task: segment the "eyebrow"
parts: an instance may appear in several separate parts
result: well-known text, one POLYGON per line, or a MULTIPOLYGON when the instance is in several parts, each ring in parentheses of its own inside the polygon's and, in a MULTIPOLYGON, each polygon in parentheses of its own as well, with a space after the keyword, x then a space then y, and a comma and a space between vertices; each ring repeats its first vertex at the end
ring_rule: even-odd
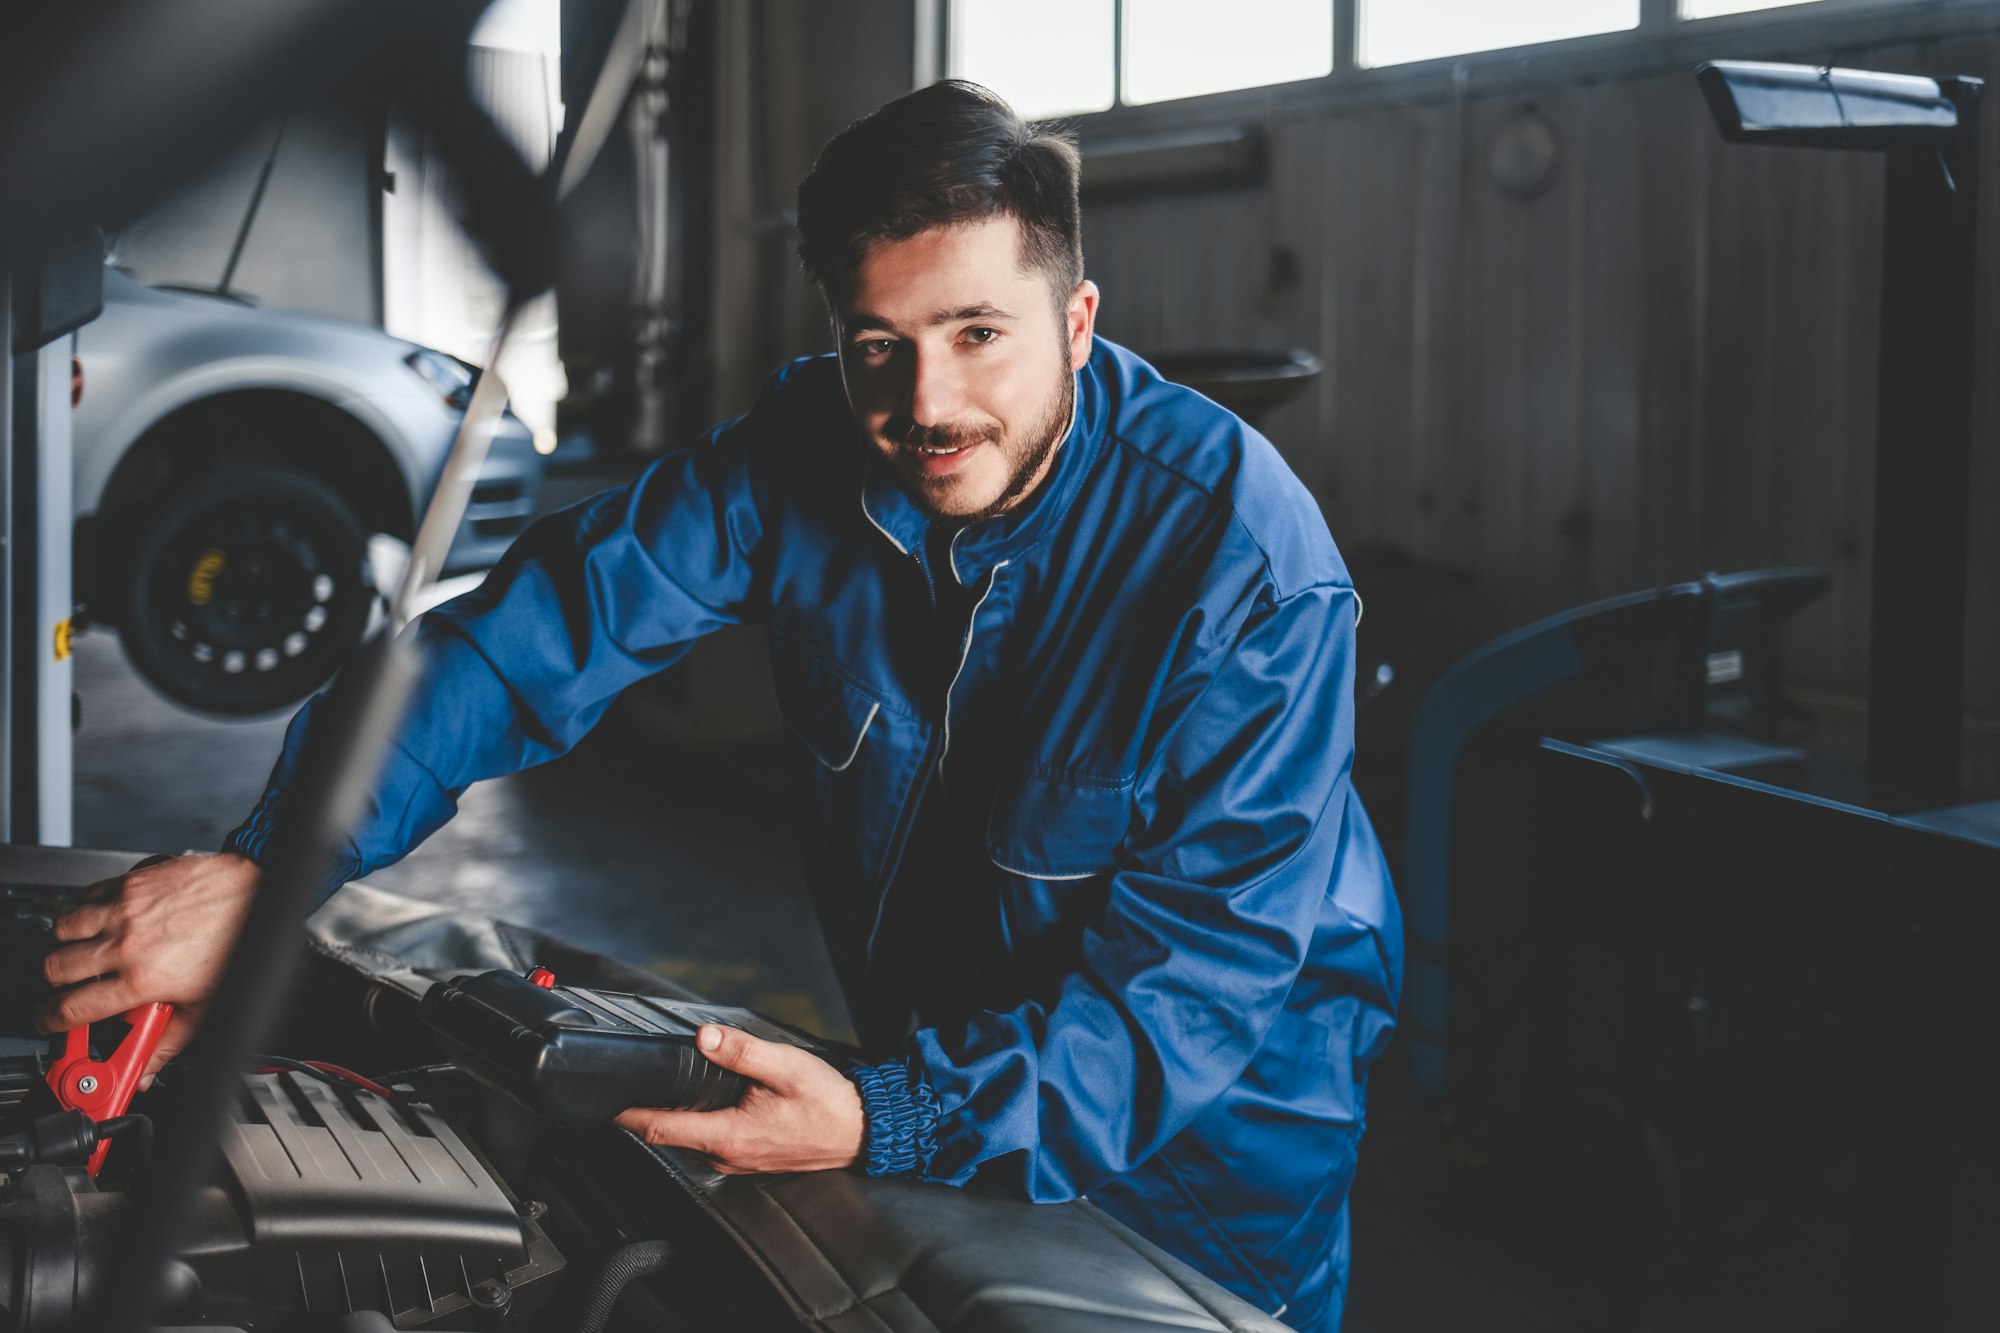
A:
MULTIPOLYGON (((972 320, 1011 320, 1016 317, 987 301, 955 308, 935 310, 923 320, 920 327, 932 328, 951 323, 972 320)), ((890 332, 901 332, 892 321, 868 312, 850 312, 845 321, 850 329, 878 329, 890 332)))

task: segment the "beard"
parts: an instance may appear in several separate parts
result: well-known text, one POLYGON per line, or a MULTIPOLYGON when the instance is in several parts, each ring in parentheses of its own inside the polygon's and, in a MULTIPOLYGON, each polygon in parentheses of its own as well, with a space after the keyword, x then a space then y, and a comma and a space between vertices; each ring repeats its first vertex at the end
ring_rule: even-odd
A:
POLYGON ((1044 468, 1070 428, 1076 393, 1075 376, 1064 355, 1058 384, 1041 414, 1022 436, 1011 440, 999 426, 959 427, 948 423, 924 428, 912 423, 900 439, 906 445, 946 450, 974 444, 994 445, 1009 466, 1008 481, 997 498, 974 512, 953 512, 942 507, 941 501, 958 479, 953 476, 931 480, 912 478, 912 488, 919 503, 934 516, 963 524, 994 518, 1015 506, 1041 476, 1044 468))

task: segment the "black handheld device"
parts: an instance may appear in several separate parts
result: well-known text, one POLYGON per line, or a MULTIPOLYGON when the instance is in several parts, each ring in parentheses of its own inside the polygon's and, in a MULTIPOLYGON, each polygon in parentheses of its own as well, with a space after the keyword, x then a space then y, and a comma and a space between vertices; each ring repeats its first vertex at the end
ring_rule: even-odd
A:
POLYGON ((696 1047, 697 1030, 706 1023, 734 1027, 764 1039, 801 1047, 845 1069, 852 1055, 746 1009, 684 1002, 649 996, 557 986, 548 972, 537 968, 526 976, 500 970, 438 982, 423 997, 420 1013, 454 1063, 474 1078, 560 1126, 579 1127, 605 1123, 629 1107, 708 1111, 732 1105, 742 1098, 750 1080, 707 1060, 696 1047))

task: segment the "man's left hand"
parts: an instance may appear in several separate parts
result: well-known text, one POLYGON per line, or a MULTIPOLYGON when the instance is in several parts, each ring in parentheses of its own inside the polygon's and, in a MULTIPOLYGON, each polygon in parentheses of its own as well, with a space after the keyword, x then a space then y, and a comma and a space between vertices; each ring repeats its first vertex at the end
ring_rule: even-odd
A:
POLYGON ((708 1112, 632 1108, 620 1114, 615 1121, 653 1145, 683 1148, 708 1158, 724 1174, 799 1172, 849 1167, 861 1156, 865 1115, 856 1086, 826 1061, 798 1047, 761 1040, 737 1029, 711 1025, 699 1030, 697 1044, 707 1060, 748 1077, 753 1082, 737 1106, 708 1112))

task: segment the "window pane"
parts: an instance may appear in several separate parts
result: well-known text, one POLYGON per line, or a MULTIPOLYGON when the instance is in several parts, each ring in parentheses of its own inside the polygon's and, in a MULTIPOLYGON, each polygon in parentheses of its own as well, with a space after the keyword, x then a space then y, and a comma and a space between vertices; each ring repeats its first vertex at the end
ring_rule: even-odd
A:
POLYGON ((1697 19, 1762 10, 1815 2, 1815 0, 1681 0, 1681 17, 1689 19, 1697 19))
POLYGON ((1112 106, 1114 98, 1114 0, 951 0, 949 11, 949 64, 952 75, 981 83, 1008 100, 1019 115, 1031 119, 1101 111, 1112 106))
POLYGON ((1325 76, 1332 70, 1333 0, 1234 0, 1222 7, 1209 0, 1125 0, 1124 102, 1138 104, 1325 76))
POLYGON ((1641 0, 1367 0, 1360 0, 1359 60, 1363 65, 1381 66, 1636 28, 1640 17, 1641 0))

